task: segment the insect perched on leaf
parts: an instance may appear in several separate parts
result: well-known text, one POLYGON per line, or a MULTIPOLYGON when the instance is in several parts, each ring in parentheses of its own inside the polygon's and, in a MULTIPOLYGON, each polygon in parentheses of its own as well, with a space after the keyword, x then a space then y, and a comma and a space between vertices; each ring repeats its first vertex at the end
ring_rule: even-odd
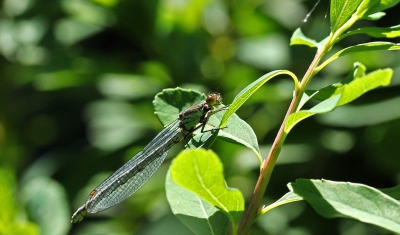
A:
POLYGON ((147 181, 159 167, 164 160, 170 148, 183 140, 187 143, 193 136, 193 132, 201 128, 201 133, 205 132, 204 129, 210 117, 214 114, 228 107, 217 108, 222 104, 222 99, 219 93, 213 93, 207 96, 205 100, 182 111, 177 119, 168 125, 141 151, 134 156, 120 168, 110 176, 91 192, 88 197, 85 204, 79 208, 73 215, 71 221, 73 223, 78 223, 83 220, 87 213, 96 213, 107 209, 121 202, 130 196, 143 186, 147 181))

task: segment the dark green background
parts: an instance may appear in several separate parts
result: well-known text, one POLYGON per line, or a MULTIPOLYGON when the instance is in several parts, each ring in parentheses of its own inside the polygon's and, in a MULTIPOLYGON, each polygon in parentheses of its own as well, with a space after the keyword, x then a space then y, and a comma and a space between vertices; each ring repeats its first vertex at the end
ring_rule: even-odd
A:
MULTIPOLYGON (((172 159, 183 147, 179 146, 172 149, 165 163, 147 184, 132 197, 121 204, 97 215, 88 216, 81 224, 71 226, 69 220, 73 212, 84 203, 90 191, 150 141, 162 128, 154 114, 152 103, 154 96, 164 88, 184 87, 207 93, 216 90, 223 95, 225 104, 229 104, 240 90, 267 72, 278 69, 286 69, 294 72, 301 79, 314 55, 315 50, 302 46, 288 47, 292 32, 299 26, 310 37, 321 40, 329 34, 328 1, 322 1, 306 23, 302 21, 316 1, 276 0, 261 1, 145 0, 3 0, 0 17, 0 172, 2 179, 0 220, 7 227, 0 227, 0 233, 9 234, 29 234, 18 230, 25 226, 29 227, 30 234, 187 234, 191 233, 170 213, 164 190, 165 175, 172 159)), ((332 113, 305 120, 293 129, 289 136, 266 193, 265 204, 271 203, 287 192, 286 184, 298 178, 307 178, 357 182, 380 188, 395 186, 400 183, 400 76, 399 51, 360 53, 338 59, 315 77, 309 89, 317 89, 343 79, 355 61, 361 61, 370 71, 380 68, 392 67, 395 72, 391 86, 369 92, 352 103, 336 110, 332 113)), ((388 234, 382 229, 348 220, 329 220, 319 217, 305 202, 283 206, 259 218, 253 229, 253 234, 388 234)), ((238 115, 253 127, 265 157, 287 109, 292 95, 293 85, 289 77, 277 77, 257 91, 239 111, 238 115)), ((223 160, 228 186, 240 188, 248 200, 258 176, 257 159, 251 151, 239 146, 217 141, 212 148, 223 160)), ((360 21, 357 26, 376 26, 385 27, 399 24, 399 6, 387 11, 388 15, 378 22, 360 21)), ((343 40, 335 49, 373 40, 367 36, 357 35, 343 40)))

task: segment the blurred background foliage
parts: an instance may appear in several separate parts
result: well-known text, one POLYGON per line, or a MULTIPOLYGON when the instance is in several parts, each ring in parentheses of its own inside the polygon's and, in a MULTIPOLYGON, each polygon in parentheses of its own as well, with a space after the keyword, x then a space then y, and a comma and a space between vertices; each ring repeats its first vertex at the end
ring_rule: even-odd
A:
MULTIPOLYGON (((321 1, 306 23, 303 19, 317 1, 278 0, 225 1, 217 0, 1 0, 0 22, 0 234, 192 234, 172 214, 167 204, 164 189, 165 176, 171 160, 183 147, 173 147, 165 163, 146 185, 133 196, 121 204, 99 214, 87 217, 81 224, 71 226, 70 221, 71 214, 84 203, 90 191, 150 141, 163 128, 154 115, 152 103, 154 96, 164 88, 184 87, 203 92, 218 91, 223 95, 226 105, 244 87, 270 70, 287 69, 302 77, 313 57, 315 50, 304 47, 289 47, 289 40, 293 31, 300 26, 309 37, 321 40, 329 34, 329 1, 321 1)), ((349 105, 339 108, 332 113, 309 119, 297 126, 288 137, 265 197, 265 203, 271 203, 287 191, 286 184, 298 178, 311 178, 358 182, 381 188, 400 184, 400 63, 400 53, 379 51, 351 55, 337 60, 318 75, 310 85, 310 89, 320 88, 343 79, 354 62, 359 60, 370 70, 391 66, 395 71, 391 86, 370 92, 349 105)), ((329 220, 321 218, 304 202, 281 207, 261 217, 254 226, 253 234, 389 234, 382 229, 348 220, 329 220)), ((265 157, 289 104, 293 88, 291 79, 280 77, 265 85, 238 111, 238 115, 254 128, 265 157)), ((257 159, 249 149, 218 141, 212 146, 223 161, 228 185, 239 188, 248 200, 258 176, 257 159)), ((387 16, 376 22, 359 22, 358 26, 392 26, 400 23, 399 7, 387 10, 387 16)), ((371 40, 368 36, 356 35, 343 41, 333 50, 371 40)))

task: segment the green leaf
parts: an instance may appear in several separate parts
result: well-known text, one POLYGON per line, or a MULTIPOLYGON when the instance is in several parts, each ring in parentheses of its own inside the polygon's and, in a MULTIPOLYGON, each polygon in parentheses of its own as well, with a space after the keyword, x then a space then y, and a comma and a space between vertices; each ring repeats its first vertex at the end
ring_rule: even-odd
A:
POLYGON ((70 219, 70 212, 67 197, 63 187, 58 182, 46 177, 37 177, 30 180, 25 183, 21 190, 22 199, 29 215, 41 228, 41 234, 45 235, 60 234, 68 234, 71 224, 69 223, 70 219))
MULTIPOLYGON (((261 154, 259 148, 257 138, 251 126, 241 119, 234 113, 229 119, 227 124, 225 128, 218 130, 211 131, 201 134, 197 130, 196 134, 188 144, 192 147, 198 148, 202 147, 208 149, 211 145, 217 138, 234 144, 238 144, 248 148, 252 150, 256 155, 261 165, 262 159, 261 154)), ((209 128, 205 128, 206 131, 210 129, 218 126, 226 111, 226 110, 219 112, 212 116, 211 117, 208 123, 212 125, 209 128)))
POLYGON ((17 203, 15 196, 16 182, 14 172, 6 168, 0 168, 0 203, 1 207, 0 214, 0 234, 30 235, 35 235, 40 234, 40 228, 35 224, 25 220, 24 217, 19 216, 21 213, 17 210, 21 208, 17 203))
MULTIPOLYGON (((227 123, 228 127, 221 130, 212 130, 218 128, 220 126, 221 120, 226 111, 224 110, 211 116, 204 130, 208 132, 201 133, 201 130, 197 130, 194 134, 195 135, 188 143, 190 147, 198 148, 202 147, 205 148, 209 148, 217 138, 217 136, 223 140, 242 145, 251 149, 256 154, 261 162, 261 156, 256 135, 250 126, 235 114, 230 117, 227 123)), ((191 105, 199 103, 206 98, 206 96, 197 92, 183 89, 181 88, 177 88, 173 89, 165 89, 155 97, 154 104, 157 116, 163 124, 168 124, 178 118, 180 112, 191 105)))
POLYGON ((260 212, 257 214, 261 215, 264 214, 269 211, 275 208, 286 204, 303 200, 303 198, 293 192, 288 192, 278 200, 275 202, 267 206, 262 208, 260 212))
POLYGON ((323 180, 315 180, 301 179, 289 185, 289 189, 303 198, 312 206, 317 213, 327 218, 350 218, 382 227, 399 234, 400 230, 400 202, 399 202, 376 189, 365 185, 353 183, 338 182, 323 180))
MULTIPOLYGON (((366 67, 360 63, 355 63, 352 72, 341 83, 337 83, 326 87, 320 90, 313 98, 320 100, 324 100, 330 97, 340 94, 342 95, 341 99, 337 105, 340 106, 348 103, 354 100, 362 95, 367 92, 371 90, 381 86, 385 86, 389 85, 392 77, 393 73, 392 69, 382 69, 376 70, 366 75, 365 74, 366 67)), ((312 93, 315 91, 307 91, 307 93, 312 93)))
POLYGON ((341 36, 338 40, 338 41, 348 36, 356 34, 360 34, 363 33, 376 38, 391 38, 400 37, 400 25, 395 25, 397 26, 387 27, 388 28, 371 27, 357 28, 359 29, 352 30, 341 36))
POLYGON ((215 130, 208 131, 204 133, 197 133, 201 131, 199 130, 197 130, 191 140, 187 143, 189 146, 189 148, 202 148, 209 149, 217 138, 217 137, 219 134, 220 130, 217 129, 215 130))
MULTIPOLYGON (((195 91, 183 89, 178 87, 179 88, 170 89, 172 88, 165 89, 161 92, 157 94, 153 102, 155 110, 155 114, 163 125, 165 126, 174 121, 178 118, 180 113, 185 109, 191 106, 199 103, 205 99, 206 95, 200 93, 195 91)), ((218 130, 214 131, 210 131, 205 133, 200 133, 201 130, 197 130, 195 136, 188 142, 189 146, 198 148, 201 147, 208 148, 212 145, 216 138, 218 134, 218 130)), ((220 123, 213 115, 208 122, 215 127, 220 123)), ((210 128, 205 128, 205 130, 210 130, 210 128)))
POLYGON ((382 191, 384 193, 397 200, 400 201, 400 185, 397 185, 397 186, 390 188, 380 189, 380 191, 382 191))
POLYGON ((367 17, 373 13, 367 13, 372 11, 369 11, 374 8, 378 5, 380 0, 363 0, 359 6, 358 5, 357 11, 353 14, 355 15, 357 19, 367 18, 369 18, 367 17))
POLYGON ((373 14, 381 12, 396 5, 400 2, 400 0, 378 0, 374 5, 369 7, 369 8, 365 14, 365 19, 368 19, 369 16, 373 14))
POLYGON ((371 51, 382 50, 400 50, 400 44, 385 42, 371 42, 369 43, 361 44, 354 46, 349 47, 342 50, 336 53, 326 60, 314 70, 317 71, 315 72, 319 71, 334 60, 342 56, 343 56, 354 53, 361 52, 371 51))
POLYGON ((375 21, 380 19, 386 15, 386 13, 384 12, 379 12, 369 15, 365 16, 364 19, 369 20, 375 21))
POLYGON ((318 47, 318 43, 314 40, 309 38, 304 35, 300 28, 299 28, 295 30, 290 40, 290 45, 305 45, 311 47, 318 47))
POLYGON ((223 176, 223 167, 217 155, 210 150, 207 151, 203 149, 192 149, 187 151, 182 152, 176 157, 171 166, 171 174, 174 181, 181 186, 193 192, 212 205, 217 207, 225 213, 234 225, 235 225, 244 209, 244 199, 242 193, 237 189, 228 188, 223 176))
POLYGON ((298 87, 298 83, 297 78, 294 74, 289 71, 285 70, 277 70, 266 74, 250 84, 239 93, 234 99, 228 110, 225 113, 221 121, 220 127, 224 127, 227 123, 227 122, 231 115, 233 115, 243 104, 248 98, 266 82, 273 78, 273 77, 277 76, 281 74, 287 74, 292 77, 295 82, 295 88, 297 91, 298 87))
POLYGON ((195 91, 183 89, 178 87, 173 89, 169 88, 170 89, 165 89, 161 92, 157 94, 153 102, 155 113, 160 122, 165 126, 172 122, 176 120, 181 112, 185 109, 191 106, 199 103, 207 97, 205 95, 195 91))
MULTIPOLYGON (((235 114, 233 114, 228 121, 226 128, 219 131, 218 138, 232 143, 241 145, 246 147, 252 150, 256 155, 261 163, 262 162, 260 150, 258 144, 257 138, 251 126, 241 119, 235 114)), ((224 115, 224 112, 220 112, 215 115, 220 121, 224 115)))
POLYGON ((332 32, 336 32, 339 28, 345 24, 356 11, 362 1, 363 0, 333 0, 331 1, 330 18, 331 28, 332 32))
POLYGON ((183 188, 174 182, 172 178, 169 170, 166 179, 166 188, 167 198, 173 213, 177 218, 197 235, 222 234, 226 234, 229 227, 229 220, 226 215, 215 207, 192 192, 183 188))
POLYGON ((312 108, 308 110, 303 110, 290 114, 286 121, 285 126, 285 130, 284 128, 285 133, 289 133, 292 128, 298 123, 303 120, 316 114, 320 114, 329 112, 336 108, 341 97, 341 95, 336 95, 325 100, 320 103, 312 108))

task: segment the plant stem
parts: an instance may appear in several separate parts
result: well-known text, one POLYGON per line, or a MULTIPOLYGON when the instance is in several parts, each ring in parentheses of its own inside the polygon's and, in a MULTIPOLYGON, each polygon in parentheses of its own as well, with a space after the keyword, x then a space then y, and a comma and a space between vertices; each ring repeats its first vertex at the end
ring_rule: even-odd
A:
POLYGON ((250 203, 243 216, 239 223, 238 234, 246 234, 249 232, 250 228, 257 216, 261 203, 262 199, 267 187, 269 181, 278 156, 285 138, 284 131, 286 117, 295 109, 296 99, 297 95, 296 94, 292 101, 290 107, 277 135, 277 136, 266 159, 264 160, 260 170, 260 174, 253 193, 250 203))
POLYGON ((325 53, 331 48, 332 36, 331 34, 325 45, 318 50, 314 58, 300 84, 299 89, 294 95, 290 105, 279 130, 267 158, 263 162, 260 170, 260 174, 251 199, 249 205, 239 223, 238 232, 239 235, 247 235, 252 225, 257 217, 261 203, 278 157, 284 142, 288 133, 285 132, 286 121, 290 114, 296 112, 302 96, 311 79, 315 74, 315 70, 325 53))

